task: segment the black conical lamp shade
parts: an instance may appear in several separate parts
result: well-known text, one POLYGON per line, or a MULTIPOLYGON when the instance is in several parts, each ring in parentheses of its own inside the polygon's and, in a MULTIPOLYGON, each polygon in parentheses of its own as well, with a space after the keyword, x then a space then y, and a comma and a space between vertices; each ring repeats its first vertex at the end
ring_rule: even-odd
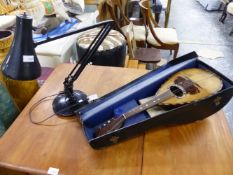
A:
POLYGON ((41 67, 35 52, 34 45, 32 37, 32 17, 28 16, 25 12, 24 14, 18 15, 17 14, 16 21, 16 29, 14 39, 11 48, 2 65, 2 71, 4 75, 12 79, 19 80, 33 80, 37 78, 41 75, 41 67))

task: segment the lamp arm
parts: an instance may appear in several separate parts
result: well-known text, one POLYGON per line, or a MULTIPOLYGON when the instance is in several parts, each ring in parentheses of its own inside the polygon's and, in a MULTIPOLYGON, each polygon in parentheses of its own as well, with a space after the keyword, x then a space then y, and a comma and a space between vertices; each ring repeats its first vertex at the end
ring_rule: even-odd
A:
POLYGON ((84 27, 80 29, 78 29, 74 31, 60 35, 59 36, 51 37, 48 36, 46 39, 46 40, 41 41, 37 42, 34 42, 34 48, 39 45, 53 41, 59 39, 75 34, 91 29, 106 25, 106 24, 110 23, 113 24, 113 21, 111 20, 105 20, 107 21, 100 22, 96 24, 90 26, 84 27))
POLYGON ((88 98, 86 94, 81 91, 77 90, 73 90, 73 83, 79 76, 85 67, 91 59, 97 50, 100 45, 106 37, 112 28, 113 24, 113 21, 104 21, 106 22, 99 23, 95 25, 81 29, 78 31, 83 31, 94 28, 98 27, 103 26, 99 33, 97 35, 91 43, 87 49, 84 54, 78 61, 72 70, 69 74, 65 79, 63 83, 64 85, 64 91, 60 92, 56 97, 53 102, 53 110, 55 114, 63 116, 71 116, 75 114, 74 111, 75 111, 79 108, 87 104, 88 104, 88 98))
MULTIPOLYGON (((66 77, 64 83, 63 81, 64 87, 64 93, 69 94, 72 96, 73 90, 73 83, 79 76, 88 63, 95 53, 101 44, 108 34, 112 28, 113 24, 113 21, 108 21, 100 24, 104 25, 103 26, 103 27, 100 32, 99 32, 83 55, 79 60, 68 76, 66 77)), ((99 24, 97 27, 100 26, 99 24)), ((96 27, 95 25, 94 29, 96 27)))
POLYGON ((46 40, 41 41, 34 43, 34 47, 46 43, 59 39, 76 34, 91 29, 103 26, 103 27, 101 30, 94 39, 88 48, 85 52, 83 56, 79 59, 75 66, 69 74, 65 79, 63 83, 64 85, 64 93, 68 95, 68 96, 72 96, 73 90, 73 83, 79 76, 94 54, 103 41, 110 31, 113 25, 113 21, 111 20, 105 20, 107 21, 100 22, 91 26, 83 27, 85 28, 78 29, 72 32, 66 33, 65 34, 54 37, 47 37, 46 40))
POLYGON ((75 71, 75 70, 70 73, 74 73, 73 78, 75 80, 76 80, 83 70, 93 56, 96 52, 103 41, 106 37, 110 31, 112 27, 111 24, 107 24, 107 26, 106 24, 98 34, 89 47, 85 53, 87 53, 81 58, 80 63, 81 61, 80 66, 76 72, 75 71))
POLYGON ((35 43, 34 42, 35 46, 55 40, 68 36, 94 28, 101 27, 102 25, 102 29, 100 31, 91 43, 85 52, 83 56, 79 59, 74 67, 69 74, 65 79, 63 83, 64 85, 64 91, 60 92, 54 99, 52 104, 54 113, 61 116, 70 116, 74 115, 74 111, 83 106, 87 104, 88 104, 88 99, 87 95, 83 92, 78 90, 73 90, 73 83, 79 76, 85 67, 91 59, 97 50, 112 28, 113 24, 113 21, 109 20, 110 21, 105 21, 94 25, 83 28, 75 31, 51 38, 47 38, 46 40, 35 43))

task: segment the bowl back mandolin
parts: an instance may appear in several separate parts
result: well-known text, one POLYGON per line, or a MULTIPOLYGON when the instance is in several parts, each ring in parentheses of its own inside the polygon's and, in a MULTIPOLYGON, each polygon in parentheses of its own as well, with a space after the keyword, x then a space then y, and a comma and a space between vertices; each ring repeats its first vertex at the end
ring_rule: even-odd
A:
POLYGON ((166 105, 168 106, 181 105, 193 102, 204 99, 216 93, 222 89, 223 84, 221 79, 217 75, 212 72, 203 69, 197 68, 189 68, 191 69, 186 69, 178 72, 173 75, 160 87, 155 96, 154 96, 148 101, 132 109, 125 113, 120 116, 114 117, 106 122, 99 128, 95 131, 95 137, 103 135, 116 130, 123 126, 125 120, 156 105, 166 105))

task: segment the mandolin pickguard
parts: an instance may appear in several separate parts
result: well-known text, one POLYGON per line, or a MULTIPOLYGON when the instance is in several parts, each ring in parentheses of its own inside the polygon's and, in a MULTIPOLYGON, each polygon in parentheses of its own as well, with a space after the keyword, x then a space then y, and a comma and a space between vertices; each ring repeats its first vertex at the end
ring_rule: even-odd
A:
POLYGON ((202 69, 194 68, 190 68, 192 69, 186 69, 179 72, 171 76, 160 88, 157 92, 157 94, 160 94, 168 90, 169 88, 179 76, 183 77, 187 77, 193 82, 197 84, 198 92, 194 94, 187 93, 183 96, 179 98, 175 97, 171 97, 171 98, 159 104, 162 105, 180 105, 191 102, 200 100, 208 97, 214 94, 220 90, 222 90, 221 89, 223 85, 221 79, 215 74, 206 70, 202 69))

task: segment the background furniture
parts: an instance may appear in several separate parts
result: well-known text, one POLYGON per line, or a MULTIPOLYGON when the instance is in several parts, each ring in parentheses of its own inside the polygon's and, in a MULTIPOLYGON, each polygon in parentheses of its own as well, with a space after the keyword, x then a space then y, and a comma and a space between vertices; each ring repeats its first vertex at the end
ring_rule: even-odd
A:
MULTIPOLYGON (((55 67, 59 64, 67 62, 74 62, 78 60, 76 43, 78 36, 82 33, 79 33, 74 35, 63 38, 43 44, 37 46, 35 50, 39 60, 42 67, 50 67, 54 68, 55 67)), ((80 21, 74 25, 70 23, 66 24, 69 25, 73 26, 71 28, 65 27, 66 23, 63 24, 64 29, 69 29, 68 31, 66 30, 63 32, 71 32, 78 29, 92 25, 96 23, 96 18, 98 14, 97 10, 96 12, 89 13, 85 15, 77 15, 77 19, 78 17, 80 21)), ((72 21, 76 21, 76 19, 72 19, 72 21)), ((61 32, 60 30, 57 31, 61 32)))
POLYGON ((225 6, 228 2, 229 4, 229 0, 220 0, 220 2, 221 2, 218 10, 221 10, 223 5, 225 6))
POLYGON ((5 58, 9 51, 14 37, 14 33, 12 31, 8 30, 1 30, 0 28, 0 65, 2 64, 5 58))
POLYGON ((154 19, 151 12, 150 5, 148 0, 143 0, 139 3, 141 8, 141 12, 142 10, 144 21, 147 23, 145 24, 147 28, 148 29, 150 30, 146 31, 146 41, 149 45, 158 49, 170 50, 174 50, 174 54, 173 58, 175 59, 177 55, 179 48, 179 42, 177 36, 176 30, 172 28, 163 28, 159 27, 159 26, 154 19))
POLYGON ((233 0, 221 0, 221 5, 224 4, 224 6, 222 14, 219 20, 220 22, 224 23, 225 20, 227 16, 227 8, 228 4, 233 0))
MULTIPOLYGON (((135 19, 139 20, 139 22, 143 22, 142 13, 141 15, 139 3, 141 1, 137 0, 129 0, 128 2, 127 0, 126 9, 126 15, 130 20, 131 21, 135 21, 135 19)), ((150 0, 151 2, 151 7, 153 14, 154 12, 156 22, 159 23, 160 15, 163 8, 161 3, 160 0, 150 0)))
POLYGON ((198 2, 203 6, 205 10, 209 11, 214 10, 218 10, 221 3, 219 0, 195 0, 198 2))
MULTIPOLYGON (((173 0, 161 0, 162 6, 165 16, 165 20, 164 27, 167 28, 168 26, 170 15, 171 5, 171 1, 173 0)), ((158 0, 154 0, 156 1, 158 0)))
MULTIPOLYGON (((158 67, 164 65, 162 64, 166 64, 166 60, 161 58, 160 50, 155 48, 149 48, 137 47, 136 42, 133 37, 132 34, 132 32, 129 32, 133 30, 132 25, 129 25, 128 29, 130 30, 126 32, 127 44, 128 44, 129 60, 130 62, 134 60, 138 60, 139 63, 138 64, 144 63, 148 65, 148 63, 152 65, 151 68, 152 69, 154 69, 158 67)), ((145 68, 147 68, 149 69, 147 65, 145 68)))
POLYGON ((3 15, 1 16, 0 17, 0 21, 1 21, 0 25, 0 29, 6 29, 12 27, 14 24, 15 26, 16 21, 16 17, 12 15, 3 15))
MULTIPOLYGON (((116 28, 119 31, 126 37, 126 33, 128 30, 128 29, 130 22, 128 18, 126 17, 125 12, 123 6, 120 1, 121 0, 106 0, 101 3, 101 6, 99 6, 100 14, 106 13, 108 12, 110 16, 111 19, 114 20, 116 28), (105 8, 106 12, 104 10, 105 8), (102 10, 102 13, 101 12, 102 10)), ((139 45, 144 45, 145 43, 145 27, 143 26, 141 21, 138 21, 138 19, 135 19, 132 23, 138 24, 138 23, 142 25, 133 25, 133 31, 132 36, 133 34, 134 38, 139 45)))
POLYGON ((12 4, 9 3, 12 3, 8 0, 9 1, 5 0, 0 0, 0 15, 4 15, 9 13, 13 11, 14 9, 15 11, 16 5, 12 4))
POLYGON ((60 39, 43 44, 36 47, 35 50, 38 57, 40 63, 42 67, 55 67, 59 64, 67 62, 70 62, 70 60, 77 60, 77 56, 76 41, 78 37, 81 34, 76 34, 71 36, 60 39))
MULTIPOLYGON (((233 15, 233 2, 230 2, 227 6, 227 12, 231 15, 233 15)), ((229 35, 232 35, 233 33, 233 27, 232 29, 229 35)))
MULTIPOLYGON (((221 111, 204 120, 193 123, 174 126, 163 126, 149 130, 144 134, 128 140, 113 146, 104 148, 100 150, 93 150, 88 143, 83 133, 81 125, 76 118, 64 118, 54 117, 43 124, 53 124, 57 126, 51 126, 35 125, 30 122, 28 113, 31 106, 43 97, 56 93, 63 89, 63 81, 74 65, 62 64, 56 68, 45 83, 12 125, 0 140, 0 167, 22 172, 22 174, 46 174, 49 167, 59 168, 59 174, 70 175, 81 174, 96 175, 110 175, 132 174, 139 175, 158 174, 162 175, 173 174, 186 175, 188 172, 194 175, 199 174, 233 174, 233 169, 232 165, 233 159, 233 140, 223 112, 221 111)), ((87 66, 79 78, 74 84, 74 89, 82 90, 90 95, 96 93, 100 97, 146 73, 146 70, 95 66, 87 66)), ((33 113, 33 120, 38 121, 52 114, 52 100, 40 105, 33 113)), ((0 169, 0 174, 4 174, 2 169, 0 169)))
MULTIPOLYGON (((221 16, 219 20, 220 22, 224 23, 225 20, 227 16, 227 14, 233 15, 233 4, 232 0, 230 0, 225 3, 225 7, 224 8, 221 16)), ((232 29, 229 35, 232 35, 233 33, 233 27, 232 29)))
MULTIPOLYGON (((124 67, 126 54, 126 44, 124 36, 119 32, 115 30, 111 30, 107 36, 99 47, 97 51, 94 55, 92 59, 90 60, 93 65, 113 66, 124 67)), ((77 47, 78 57, 81 58, 84 54, 91 43, 99 32, 100 28, 99 29, 95 29, 86 31, 84 32, 78 37, 77 42, 77 47)))

